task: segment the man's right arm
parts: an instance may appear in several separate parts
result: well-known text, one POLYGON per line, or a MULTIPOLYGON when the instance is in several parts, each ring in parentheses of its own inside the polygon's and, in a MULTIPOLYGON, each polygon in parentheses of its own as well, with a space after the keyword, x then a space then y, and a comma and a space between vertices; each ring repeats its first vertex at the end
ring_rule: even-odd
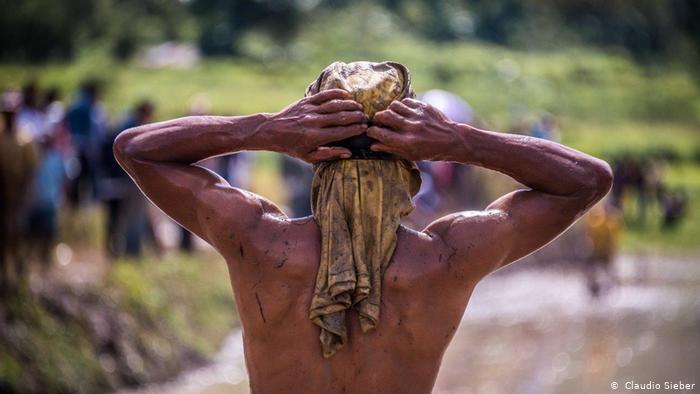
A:
POLYGON ((310 162, 332 159, 350 154, 346 149, 321 147, 326 143, 362 133, 366 130, 365 116, 356 102, 349 100, 346 91, 330 90, 298 101, 278 113, 236 117, 203 116, 182 118, 133 128, 120 134, 114 143, 114 153, 120 164, 150 200, 173 219, 214 246, 228 245, 231 237, 243 237, 277 218, 284 218, 284 214, 272 203, 252 193, 232 187, 222 178, 195 163, 207 158, 243 150, 268 150, 288 154, 310 162))
POLYGON ((454 252, 452 256, 464 269, 481 276, 533 252, 548 243, 566 229, 609 190, 612 178, 610 167, 603 161, 551 141, 522 136, 485 131, 448 121, 437 109, 414 100, 393 103, 389 110, 375 115, 375 120, 385 125, 368 129, 369 135, 380 141, 374 149, 383 150, 411 159, 445 160, 482 166, 508 175, 527 187, 503 196, 492 203, 484 211, 456 213, 437 220, 426 228, 426 232, 438 235, 454 252))

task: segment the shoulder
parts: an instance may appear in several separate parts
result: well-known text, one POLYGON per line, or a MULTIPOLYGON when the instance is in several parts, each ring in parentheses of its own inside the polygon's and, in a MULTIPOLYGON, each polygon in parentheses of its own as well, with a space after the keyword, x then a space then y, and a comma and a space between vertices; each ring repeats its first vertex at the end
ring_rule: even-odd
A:
POLYGON ((195 209, 201 227, 210 243, 222 253, 229 247, 233 238, 246 244, 260 241, 279 229, 286 226, 289 220, 282 210, 270 201, 254 193, 222 183, 201 188, 195 197, 195 209))
POLYGON ((509 234, 513 234, 510 230, 511 222, 507 213, 498 209, 488 209, 480 211, 466 211, 450 214, 439 219, 427 226, 424 232, 443 244, 446 249, 450 251, 449 262, 469 271, 478 270, 483 276, 492 271, 500 262, 507 247, 506 242, 509 234))
POLYGON ((508 222, 508 214, 502 210, 498 209, 488 209, 479 211, 464 211, 451 214, 438 219, 427 226, 424 231, 425 233, 438 236, 446 242, 452 242, 455 236, 460 237, 471 234, 485 236, 489 230, 494 230, 500 225, 508 222))
POLYGON ((272 217, 263 219, 262 224, 252 231, 244 232, 227 231, 223 233, 218 249, 225 258, 230 268, 243 277, 250 275, 263 275, 270 278, 285 278, 288 285, 292 282, 307 284, 309 279, 315 276, 320 257, 320 233, 313 218, 293 219, 272 217))
POLYGON ((224 256, 233 260, 243 260, 256 257, 262 259, 294 254, 307 250, 317 250, 320 239, 320 234, 316 223, 311 216, 303 218, 290 218, 277 206, 270 201, 252 193, 237 189, 232 199, 245 199, 244 203, 232 204, 240 208, 238 209, 226 209, 226 204, 222 202, 221 209, 217 212, 211 210, 209 215, 204 215, 204 220, 212 220, 216 224, 208 226, 216 231, 211 237, 216 247, 224 256), (242 204, 246 209, 240 209, 242 204))

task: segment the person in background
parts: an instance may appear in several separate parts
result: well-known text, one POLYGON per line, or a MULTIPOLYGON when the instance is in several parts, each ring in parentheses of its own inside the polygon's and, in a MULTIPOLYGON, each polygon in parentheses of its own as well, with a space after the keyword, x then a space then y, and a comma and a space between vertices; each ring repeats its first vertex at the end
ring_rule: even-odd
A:
POLYGON ((76 171, 75 165, 78 161, 76 158, 75 152, 71 142, 71 137, 65 123, 66 110, 65 105, 61 100, 61 92, 55 87, 47 90, 44 97, 42 108, 46 115, 47 127, 47 133, 51 134, 52 145, 52 149, 55 149, 60 155, 63 161, 63 165, 66 178, 66 182, 70 179, 74 179, 77 173, 71 171, 76 171))
POLYGON ((46 91, 41 108, 45 115, 46 121, 47 132, 52 133, 52 137, 55 139, 57 137, 56 133, 63 128, 63 121, 65 117, 65 112, 66 112, 64 103, 60 99, 61 95, 58 88, 52 87, 46 91))
POLYGON ((665 190, 661 192, 660 201, 662 216, 662 230, 670 230, 675 228, 686 213, 688 202, 688 198, 684 190, 679 189, 671 191, 665 190))
POLYGON ((586 236, 589 244, 589 251, 585 267, 585 271, 589 290, 592 297, 597 298, 606 290, 610 288, 614 281, 611 268, 617 254, 620 234, 623 222, 621 213, 608 201, 604 201, 593 207, 588 214, 585 221, 586 236))
POLYGON ((546 113, 541 116, 540 120, 534 124, 530 131, 530 136, 537 138, 545 139, 552 141, 558 141, 559 139, 556 124, 556 118, 550 114, 546 113))
POLYGON ((77 171, 70 171, 76 173, 70 188, 69 194, 71 203, 74 207, 89 200, 95 192, 95 169, 99 159, 98 154, 100 143, 104 135, 106 122, 106 116, 99 102, 100 88, 97 82, 92 80, 84 82, 75 101, 71 105, 67 111, 65 121, 67 126, 78 163, 77 171))
POLYGON ((514 118, 511 123, 510 129, 510 133, 514 134, 523 135, 528 135, 531 129, 528 121, 526 117, 522 115, 514 118))
POLYGON ((21 224, 24 218, 27 196, 37 161, 35 149, 30 140, 22 138, 17 131, 16 120, 16 115, 19 108, 21 96, 18 92, 10 91, 2 94, 2 120, 0 134, 0 293, 8 290, 10 286, 23 277, 25 270, 20 251, 21 231, 21 224), (14 268, 14 277, 11 275, 14 268))
POLYGON ((16 116, 17 129, 23 138, 32 140, 37 139, 46 133, 48 127, 46 116, 43 110, 39 107, 38 92, 35 82, 31 82, 22 87, 22 104, 16 116))
POLYGON ((63 196, 65 178, 65 173, 62 156, 56 146, 55 133, 47 133, 38 138, 37 145, 39 153, 39 163, 33 181, 26 226, 29 251, 29 257, 36 256, 40 261, 43 274, 47 271, 52 261, 51 253, 58 231, 58 215, 63 196))
POLYGON ((146 203, 142 195, 116 161, 112 153, 112 146, 118 134, 124 130, 151 122, 155 109, 153 104, 149 101, 141 101, 124 119, 117 128, 104 139, 102 146, 101 162, 99 168, 98 197, 103 203, 107 212, 106 233, 106 248, 109 256, 115 259, 124 255, 135 256, 140 255, 142 250, 142 241, 148 230, 148 222, 146 212, 146 203))

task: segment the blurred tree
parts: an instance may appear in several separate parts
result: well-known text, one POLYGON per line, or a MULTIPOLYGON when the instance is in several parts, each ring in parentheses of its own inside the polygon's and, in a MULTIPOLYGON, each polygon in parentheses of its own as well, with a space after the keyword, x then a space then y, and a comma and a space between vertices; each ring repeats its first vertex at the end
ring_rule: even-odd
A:
POLYGON ((0 57, 5 59, 39 61, 54 57, 65 58, 71 56, 74 50, 74 39, 77 35, 81 26, 89 22, 94 13, 95 5, 89 0, 60 1, 48 0, 26 0, 22 1, 0 0, 0 53, 0 57))
POLYGON ((423 0, 424 6, 427 11, 427 16, 426 25, 424 29, 426 36, 431 39, 439 41, 453 39, 457 37, 449 22, 449 16, 446 2, 442 1, 423 0))
POLYGON ((221 0, 190 0, 190 8, 199 21, 200 31, 199 43, 203 52, 210 55, 233 54, 239 54, 239 41, 245 32, 253 29, 265 32, 282 45, 286 45, 295 37, 302 20, 301 4, 297 1, 269 0, 239 0, 235 1, 221 0))
POLYGON ((118 58, 128 58, 141 44, 186 37, 191 29, 188 28, 190 16, 186 7, 182 2, 174 0, 26 0, 20 1, 0 0, 0 48, 0 58, 18 61, 44 61, 55 58, 62 59, 70 58, 82 45, 105 43, 118 58))
MULTIPOLYGON (((18 61, 44 61, 54 58, 70 58, 79 49, 86 46, 108 47, 117 59, 127 59, 144 44, 168 40, 196 40, 206 55, 241 55, 241 39, 249 32, 262 33, 281 46, 285 46, 296 39, 306 20, 332 12, 342 13, 346 7, 354 7, 358 1, 344 0, 26 0, 20 1, 0 0, 0 58, 18 61)), ((394 18, 415 34, 431 40, 442 41, 471 38, 508 46, 545 49, 581 43, 596 46, 625 48, 642 59, 673 56, 685 60, 700 53, 700 4, 697 0, 427 0, 359 0, 366 4, 379 4, 394 18)))
POLYGON ((525 12, 523 2, 516 0, 500 0, 496 1, 488 0, 473 0, 468 3, 477 20, 476 24, 475 35, 478 39, 493 42, 499 44, 507 44, 511 38, 516 28, 516 24, 524 19, 525 12))
POLYGON ((120 60, 125 60, 129 58, 144 44, 175 40, 194 39, 196 32, 194 25, 194 20, 185 4, 177 0, 101 0, 103 6, 95 19, 100 20, 103 31, 101 35, 115 57, 120 60))
POLYGON ((547 42, 542 42, 541 31, 547 29, 557 33, 545 38, 557 42, 560 46, 572 44, 565 37, 573 37, 577 40, 590 45, 606 47, 622 47, 641 58, 656 55, 668 56, 682 49, 683 45, 690 44, 696 53, 700 48, 700 28, 697 21, 700 16, 700 2, 693 0, 674 0, 666 1, 643 0, 463 0, 476 19, 475 36, 479 39, 496 43, 510 45, 527 43, 546 48, 552 46, 547 42))

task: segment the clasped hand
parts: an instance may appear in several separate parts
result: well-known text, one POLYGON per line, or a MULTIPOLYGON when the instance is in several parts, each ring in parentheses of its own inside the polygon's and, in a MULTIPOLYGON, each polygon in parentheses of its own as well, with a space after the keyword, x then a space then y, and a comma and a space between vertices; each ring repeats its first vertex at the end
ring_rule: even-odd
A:
POLYGON ((409 160, 445 160, 444 153, 455 141, 453 125, 440 111, 429 105, 413 99, 406 99, 394 102, 385 110, 375 114, 372 127, 368 126, 368 116, 362 112, 362 106, 353 100, 348 92, 338 89, 324 91, 297 101, 270 118, 270 126, 275 144, 279 151, 308 162, 313 163, 350 157, 351 153, 347 148, 323 146, 330 143, 364 133, 378 141, 372 145, 371 150, 391 153, 409 160))

